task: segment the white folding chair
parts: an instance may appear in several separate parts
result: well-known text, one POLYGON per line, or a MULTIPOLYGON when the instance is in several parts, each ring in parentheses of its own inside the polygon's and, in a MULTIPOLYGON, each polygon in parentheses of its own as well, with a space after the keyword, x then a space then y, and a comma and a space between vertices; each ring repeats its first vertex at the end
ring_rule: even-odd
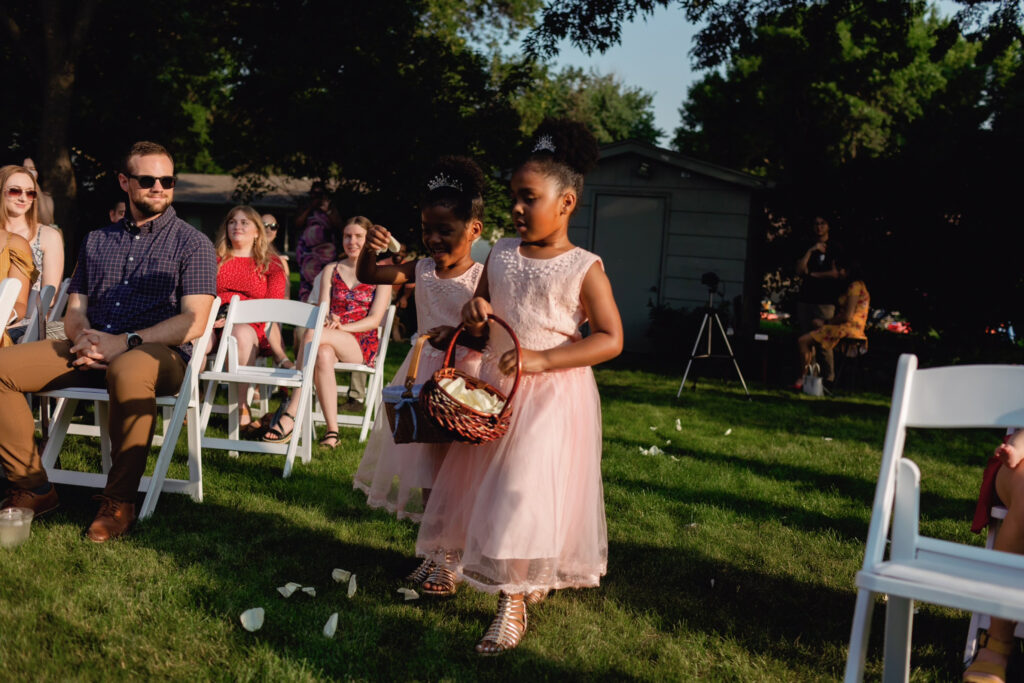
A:
MULTIPOLYGON (((138 518, 145 519, 152 514, 162 491, 186 493, 199 503, 203 497, 199 422, 200 412, 198 381, 204 350, 212 332, 220 299, 215 299, 202 335, 194 342, 192 358, 187 365, 180 389, 175 396, 157 397, 157 406, 172 406, 170 420, 165 419, 165 433, 152 475, 141 479, 139 490, 146 493, 138 518), (189 478, 185 480, 165 478, 186 416, 189 478)), ((56 462, 77 404, 81 400, 94 401, 101 409, 102 424, 106 426, 109 413, 109 394, 105 389, 89 388, 69 388, 38 392, 39 396, 61 399, 55 412, 47 444, 42 455, 42 461, 51 482, 87 486, 98 488, 105 486, 111 464, 109 438, 103 429, 101 435, 101 473, 82 472, 58 468, 56 462)))
POLYGON ((1024 426, 1024 367, 992 365, 959 366, 917 370, 917 357, 906 353, 899 359, 880 473, 875 494, 863 566, 856 576, 858 590, 845 675, 847 683, 862 680, 873 607, 878 595, 887 595, 883 681, 906 681, 909 676, 913 605, 916 600, 1017 621, 1024 620, 1024 587, 1019 580, 1024 570, 1024 556, 919 535, 920 471, 916 464, 902 456, 907 428, 991 428, 1024 426), (890 545, 888 560, 885 555, 887 541, 890 545))
POLYGON ((26 314, 26 327, 18 343, 23 343, 40 340, 40 327, 45 325, 46 314, 49 310, 56 291, 55 286, 47 285, 39 289, 38 296, 30 294, 26 314))
POLYGON ((306 464, 310 461, 312 452, 311 441, 313 436, 309 419, 313 388, 313 364, 307 364, 308 370, 239 365, 237 342, 230 333, 234 325, 265 322, 275 322, 314 330, 311 340, 305 347, 304 358, 314 358, 328 308, 284 299, 259 299, 242 301, 235 295, 231 300, 212 370, 200 373, 200 380, 208 382, 202 408, 201 427, 203 448, 226 450, 235 455, 238 451, 281 454, 286 456, 283 477, 290 476, 296 452, 306 464), (238 384, 289 387, 300 394, 291 437, 287 443, 274 443, 239 439, 239 405, 238 384), (228 438, 207 437, 206 433, 217 388, 222 383, 228 385, 228 438))
MULTIPOLYGON (((363 373, 368 375, 366 394, 364 398, 364 409, 362 415, 352 415, 338 414, 337 419, 339 427, 346 426, 360 428, 359 442, 365 441, 380 404, 384 379, 384 363, 397 307, 392 304, 388 308, 378 329, 379 347, 373 366, 359 363, 335 363, 335 372, 363 373)), ((323 423, 324 419, 318 402, 314 401, 313 421, 323 423)), ((338 384, 338 396, 346 394, 350 386, 338 384)))
POLYGON ((0 283, 0 336, 5 332, 7 323, 10 318, 19 294, 21 290, 21 281, 15 278, 4 278, 0 283))
POLYGON ((70 282, 70 278, 65 278, 60 285, 53 300, 50 311, 49 320, 56 321, 63 319, 68 299, 69 288, 70 282))

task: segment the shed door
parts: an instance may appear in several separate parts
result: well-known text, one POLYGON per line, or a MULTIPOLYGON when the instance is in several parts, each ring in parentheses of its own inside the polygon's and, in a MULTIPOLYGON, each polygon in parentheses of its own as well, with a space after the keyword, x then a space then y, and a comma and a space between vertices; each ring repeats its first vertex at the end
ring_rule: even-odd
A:
POLYGON ((650 322, 650 306, 658 303, 661 278, 662 247, 666 204, 665 198, 597 194, 596 199, 593 249, 603 260, 623 322, 625 338, 625 349, 633 351, 648 350, 649 341, 646 335, 650 322))

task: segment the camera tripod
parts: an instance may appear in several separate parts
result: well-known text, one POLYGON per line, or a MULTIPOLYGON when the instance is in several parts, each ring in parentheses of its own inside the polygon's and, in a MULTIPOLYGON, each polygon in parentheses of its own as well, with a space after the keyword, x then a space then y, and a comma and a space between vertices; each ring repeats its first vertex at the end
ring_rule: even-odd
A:
MULTIPOLYGON (((697 335, 676 398, 680 397, 694 360, 717 358, 727 358, 731 360, 748 399, 752 399, 720 318, 712 303, 717 290, 709 286, 708 297, 708 302, 704 310, 704 315, 697 335), (717 325, 728 352, 727 354, 712 354, 712 338, 714 325, 717 325), (707 332, 706 337, 706 349, 704 353, 698 354, 698 347, 701 343, 706 328, 707 332)), ((692 387, 696 391, 696 378, 692 387)))

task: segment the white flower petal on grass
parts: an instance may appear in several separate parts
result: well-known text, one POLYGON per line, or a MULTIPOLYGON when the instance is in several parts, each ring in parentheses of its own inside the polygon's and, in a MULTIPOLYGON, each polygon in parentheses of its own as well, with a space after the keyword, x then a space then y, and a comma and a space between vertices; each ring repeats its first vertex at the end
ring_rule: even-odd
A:
POLYGON ((397 592, 403 595, 406 601, 415 600, 419 598, 418 594, 415 590, 407 588, 398 588, 397 592))
POLYGON ((652 431, 656 431, 657 427, 653 426, 649 426, 649 429, 652 431))
POLYGON ((240 621, 242 625, 247 631, 254 632, 260 629, 264 622, 265 613, 262 607, 247 609, 240 616, 240 621))
POLYGON ((675 423, 675 427, 676 431, 682 431, 681 419, 680 418, 676 418, 675 423))
POLYGON ((337 630, 338 618, 338 613, 336 612, 331 614, 323 629, 324 636, 328 638, 333 638, 337 630))
POLYGON ((287 598, 291 596, 295 591, 301 587, 301 584, 293 582, 289 582, 282 586, 277 588, 278 592, 284 597, 287 598))
POLYGON ((724 433, 725 436, 727 436, 731 434, 732 432, 732 428, 728 428, 724 433))
POLYGON ((664 451, 657 446, 653 444, 649 450, 649 455, 663 455, 664 451))
POLYGON ((666 440, 665 443, 665 445, 670 445, 672 443, 671 440, 666 440))
POLYGON ((352 573, 343 569, 335 568, 332 572, 331 576, 334 581, 339 583, 348 581, 352 573))
POLYGON ((822 438, 826 441, 831 441, 834 439, 831 437, 824 437, 822 438))
POLYGON ((311 597, 316 597, 316 592, 315 587, 303 587, 301 588, 302 592, 303 592, 307 594, 311 597))
POLYGON ((349 579, 348 586, 347 595, 350 599, 356 593, 357 587, 356 575, 352 574, 349 579))

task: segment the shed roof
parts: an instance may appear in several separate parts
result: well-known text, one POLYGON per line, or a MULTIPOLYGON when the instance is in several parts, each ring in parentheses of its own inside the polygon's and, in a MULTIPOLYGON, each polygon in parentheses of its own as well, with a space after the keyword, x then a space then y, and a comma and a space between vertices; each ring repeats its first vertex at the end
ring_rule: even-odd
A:
MULTIPOLYGON (((185 203, 208 204, 220 205, 233 203, 232 197, 241 180, 230 175, 220 174, 181 173, 177 176, 178 180, 175 189, 175 201, 185 203)), ((300 199, 308 194, 312 181, 308 178, 296 178, 280 175, 272 175, 261 178, 265 191, 260 198, 252 202, 253 206, 270 207, 294 207, 300 199)))
POLYGON ((684 171, 714 178, 732 184, 752 189, 769 189, 775 186, 772 181, 757 176, 686 156, 674 151, 662 148, 649 143, 637 140, 628 140, 604 145, 600 148, 600 160, 630 154, 646 157, 678 168, 684 171))

